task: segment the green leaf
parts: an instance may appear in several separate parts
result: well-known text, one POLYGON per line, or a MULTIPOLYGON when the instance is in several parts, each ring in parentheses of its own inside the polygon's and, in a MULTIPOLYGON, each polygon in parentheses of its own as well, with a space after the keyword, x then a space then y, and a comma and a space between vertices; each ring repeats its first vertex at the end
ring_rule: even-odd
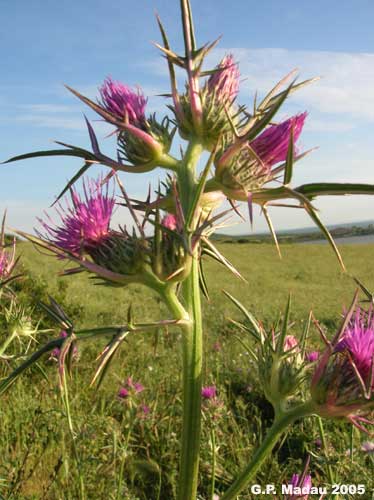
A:
POLYGON ((284 343, 287 333, 289 320, 289 316, 291 303, 291 294, 289 294, 287 303, 283 319, 282 326, 281 334, 279 338, 278 337, 277 347, 277 351, 278 353, 282 353, 284 349, 284 343))
POLYGON ((256 340, 261 341, 262 336, 261 333, 261 329, 259 324, 253 315, 235 298, 228 292, 224 289, 223 292, 244 315, 246 319, 247 319, 254 329, 255 331, 255 335, 252 331, 251 333, 255 336, 256 340))
POLYGON ((296 191, 302 194, 311 199, 317 196, 328 195, 374 195, 374 184, 346 183, 311 183, 309 184, 302 185, 294 189, 296 191))
POLYGON ((338 259, 343 271, 346 272, 346 269, 342 258, 333 238, 328 230, 320 219, 317 213, 313 207, 309 204, 305 204, 305 209, 315 223, 320 229, 325 236, 328 242, 329 243, 338 259))
POLYGON ((265 115, 259 120, 255 122, 245 134, 243 134, 243 139, 245 138, 246 141, 249 141, 255 138, 269 123, 275 115, 286 99, 290 91, 292 84, 275 100, 273 105, 269 109, 265 115))
POLYGON ((270 91, 265 97, 259 105, 257 109, 260 111, 265 111, 267 108, 271 107, 271 100, 275 98, 277 98, 276 93, 292 76, 296 75, 298 69, 294 69, 279 81, 270 91))
POLYGON ((210 300, 209 292, 205 276, 202 259, 201 259, 199 263, 199 282, 200 288, 207 301, 211 301, 210 300))
MULTIPOLYGON (((320 77, 315 77, 308 79, 301 82, 297 84, 292 84, 291 88, 289 90, 288 95, 289 95, 298 90, 299 90, 305 86, 315 82, 315 81, 319 81, 320 77)), ((272 106, 275 101, 286 91, 283 91, 270 99, 266 104, 267 104, 264 109, 266 109, 271 106, 272 106)))
POLYGON ((60 200, 64 195, 74 184, 92 165, 92 164, 86 162, 73 177, 72 177, 64 188, 57 197, 52 206, 60 200))
POLYGON ((266 206, 264 206, 266 205, 262 206, 262 210, 269 228, 272 237, 278 253, 280 259, 281 258, 282 258, 281 252, 277 236, 271 219, 266 206))
POLYGON ((85 158, 87 157, 87 152, 83 153, 83 150, 74 149, 74 150, 67 149, 63 150, 58 148, 58 150, 36 151, 37 152, 28 153, 16 156, 9 159, 1 163, 5 164, 21 160, 32 158, 42 157, 59 156, 69 156, 85 158))
POLYGON ((290 136, 287 153, 284 175, 284 185, 288 185, 291 182, 293 170, 294 156, 294 128, 292 125, 291 129, 290 136))

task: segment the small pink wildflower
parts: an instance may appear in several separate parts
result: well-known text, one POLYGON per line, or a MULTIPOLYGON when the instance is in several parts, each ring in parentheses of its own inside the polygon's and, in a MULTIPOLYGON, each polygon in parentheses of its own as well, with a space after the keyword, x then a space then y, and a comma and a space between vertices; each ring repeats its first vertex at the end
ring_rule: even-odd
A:
POLYGON ((144 391, 144 386, 139 382, 134 382, 132 377, 128 377, 124 384, 120 389, 119 391, 119 395, 122 399, 137 395, 138 394, 144 391))
POLYGON ((163 226, 168 229, 174 231, 177 229, 177 219, 175 215, 171 214, 167 214, 162 220, 161 222, 162 226, 163 226))
POLYGON ((284 351, 286 352, 293 349, 293 350, 297 351, 296 347, 298 346, 298 341, 295 336, 291 335, 286 335, 285 339, 284 340, 284 351))
POLYGON ((216 386, 207 386, 202 388, 201 393, 203 399, 208 400, 216 398, 217 394, 217 391, 216 386))
POLYGON ((319 358, 320 354, 319 351, 311 351, 311 352, 306 354, 306 360, 311 363, 314 362, 316 362, 319 358))
POLYGON ((118 396, 119 398, 124 399, 128 398, 130 396, 130 392, 125 387, 121 387, 118 392, 118 396))

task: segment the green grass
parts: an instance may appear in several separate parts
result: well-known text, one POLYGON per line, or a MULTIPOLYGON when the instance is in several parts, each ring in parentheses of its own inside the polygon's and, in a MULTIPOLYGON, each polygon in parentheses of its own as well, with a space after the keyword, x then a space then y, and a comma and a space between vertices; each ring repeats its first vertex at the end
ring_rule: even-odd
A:
MULTIPOLYGON (((204 411, 200 495, 207 500, 211 477, 212 451, 210 443, 209 422, 214 426, 217 446, 216 491, 220 492, 257 447, 272 419, 272 409, 260 392, 252 365, 236 337, 237 332, 227 321, 228 317, 243 319, 221 292, 223 288, 236 297, 267 326, 274 322, 285 306, 288 294, 292 294, 292 333, 299 335, 311 309, 331 334, 339 321, 343 306, 347 306, 352 298, 356 285, 348 275, 342 273, 330 249, 320 245, 283 245, 283 260, 278 259, 275 249, 268 245, 220 244, 220 249, 242 273, 249 283, 240 282, 215 262, 206 262, 205 266, 210 293, 210 303, 205 302, 204 317, 206 344, 205 385, 216 383, 223 406, 212 421, 208 407, 204 411), (217 352, 212 347, 217 340, 222 348, 217 352)), ((146 333, 128 337, 100 389, 88 387, 95 369, 95 358, 104 346, 103 342, 80 346, 69 385, 73 423, 88 499, 172 500, 175 495, 181 415, 181 369, 179 332, 171 330, 157 335, 146 333), (145 389, 131 403, 117 399, 117 392, 123 381, 130 376, 143 383, 145 389), (141 412, 140 404, 147 404, 151 410, 145 417, 141 412)), ((0 499, 78 499, 76 465, 72 458, 71 441, 58 387, 56 362, 46 359, 21 378, 1 400, 0 465, 0 499)), ((141 286, 123 289, 94 286, 85 275, 58 278, 56 274, 64 265, 36 252, 29 244, 20 244, 23 262, 30 276, 18 290, 24 300, 34 302, 50 293, 62 303, 78 328, 125 323, 128 305, 133 305, 135 320, 142 321, 167 317, 167 312, 157 299, 141 286)), ((314 483, 321 486, 327 482, 327 459, 315 443, 320 431, 312 418, 293 426, 286 440, 278 446, 257 477, 256 482, 279 484, 301 469, 308 451, 312 453, 311 468, 314 483)), ((345 422, 327 422, 328 455, 337 483, 364 483, 368 490, 363 499, 372 499, 374 456, 360 451, 360 442, 368 438, 353 433, 355 452, 352 459, 346 455, 350 445, 350 428, 345 422)), ((374 245, 346 246, 340 248, 349 273, 359 278, 370 289, 374 290, 374 245)), ((15 363, 11 361, 0 366, 4 376, 15 363)), ((248 493, 243 493, 241 500, 254 498, 248 493)), ((38 340, 42 343, 48 334, 40 334, 38 340)), ((317 345, 319 341, 315 334, 312 342, 317 345)))

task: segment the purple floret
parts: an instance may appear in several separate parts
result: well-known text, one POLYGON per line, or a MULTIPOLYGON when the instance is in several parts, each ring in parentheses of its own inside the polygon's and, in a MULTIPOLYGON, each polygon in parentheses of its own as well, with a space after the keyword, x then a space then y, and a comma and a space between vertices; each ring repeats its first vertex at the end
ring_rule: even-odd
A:
POLYGON ((71 202, 66 201, 66 209, 59 205, 58 213, 61 221, 59 225, 55 224, 50 218, 48 223, 39 219, 47 233, 49 241, 62 249, 78 255, 84 250, 92 246, 96 246, 102 242, 109 233, 109 226, 115 203, 114 198, 108 194, 108 186, 104 191, 100 179, 96 181, 87 181, 83 183, 84 191, 84 199, 79 195, 73 187, 70 192, 71 196, 71 202))
POLYGON ((128 120, 130 124, 139 125, 145 121, 145 111, 147 100, 139 89, 136 93, 129 87, 108 77, 99 89, 101 99, 100 104, 109 112, 121 120, 128 120))
MULTIPOLYGON (((292 117, 277 125, 272 125, 269 127, 250 143, 251 147, 261 160, 265 166, 270 167, 278 163, 286 160, 289 144, 291 131, 293 127, 293 140, 295 145, 302 131, 307 114, 306 112, 292 117)), ((295 146, 294 154, 297 154, 297 150, 295 146)))

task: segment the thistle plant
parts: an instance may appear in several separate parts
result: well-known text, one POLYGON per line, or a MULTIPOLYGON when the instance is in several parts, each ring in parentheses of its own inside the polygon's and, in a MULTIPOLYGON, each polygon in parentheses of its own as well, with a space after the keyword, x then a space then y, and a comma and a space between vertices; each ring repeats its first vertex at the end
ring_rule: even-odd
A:
MULTIPOLYGON (((307 115, 304 111, 282 122, 275 121, 280 108, 294 92, 316 79, 297 82, 292 71, 251 108, 239 103, 240 74, 237 62, 229 53, 212 68, 204 67, 206 57, 218 42, 197 46, 189 0, 180 0, 185 53, 179 55, 171 48, 164 26, 157 18, 163 44, 156 44, 166 59, 170 80, 168 114, 161 119, 147 113, 147 99, 141 89, 133 89, 108 77, 99 89, 97 99, 92 101, 71 87, 66 88, 114 128, 116 151, 112 158, 103 154, 91 123, 85 118, 92 151, 57 141, 61 148, 24 154, 11 158, 6 163, 37 157, 62 156, 82 158, 84 164, 58 196, 56 214, 49 213, 41 219, 36 236, 17 231, 20 235, 74 265, 64 273, 87 272, 105 286, 119 287, 140 284, 156 292, 169 311, 169 318, 149 323, 137 323, 130 306, 123 324, 88 330, 75 330, 56 302, 44 306, 50 315, 69 335, 52 340, 0 384, 0 392, 4 392, 26 368, 44 354, 58 347, 60 372, 64 373, 64 364, 75 342, 105 337, 110 339, 99 357, 99 362, 92 383, 101 383, 111 360, 124 341, 138 331, 158 331, 167 325, 181 329, 183 377, 182 392, 183 417, 178 486, 178 500, 196 500, 198 489, 202 398, 212 393, 212 388, 202 389, 204 352, 201 293, 209 294, 202 268, 202 257, 207 256, 217 260, 237 277, 242 277, 209 237, 227 218, 238 211, 237 202, 247 202, 251 221, 254 203, 260 206, 277 245, 276 235, 267 210, 269 206, 288 206, 302 208, 323 232, 344 269, 343 261, 331 236, 321 221, 312 201, 320 195, 374 194, 374 186, 367 184, 312 183, 294 187, 292 183, 294 165, 311 151, 299 151, 297 144, 307 115), (129 183, 130 175, 152 171, 158 167, 167 171, 164 189, 158 188, 154 201, 150 196, 143 202, 132 200, 121 182, 129 183), (126 207, 132 217, 134 226, 114 228, 110 220, 116 204, 126 207), (90 181, 82 176, 97 163, 109 169, 106 176, 90 181), (177 158, 170 153, 178 132, 183 153, 177 158), (186 74, 184 90, 179 91, 176 73, 177 67, 186 74), (83 196, 79 194, 75 184, 83 177, 83 196), (230 204, 228 209, 217 210, 226 198, 230 204), (202 166, 204 152, 209 158, 202 166)), ((372 369, 355 357, 356 341, 345 335, 347 323, 317 364, 315 355, 308 361, 304 337, 296 341, 287 336, 288 306, 281 332, 266 333, 249 313, 245 312, 258 348, 247 347, 257 364, 263 390, 275 410, 275 422, 264 442, 249 464, 221 497, 226 500, 235 498, 247 485, 289 424, 302 417, 314 414, 330 417, 344 415, 357 422, 356 411, 366 410, 371 404, 372 369), (330 403, 333 385, 339 382, 340 365, 351 375, 352 387, 348 390, 340 388, 334 403, 339 410, 332 416, 330 403), (305 384, 316 364, 310 398, 304 398, 305 384)))

